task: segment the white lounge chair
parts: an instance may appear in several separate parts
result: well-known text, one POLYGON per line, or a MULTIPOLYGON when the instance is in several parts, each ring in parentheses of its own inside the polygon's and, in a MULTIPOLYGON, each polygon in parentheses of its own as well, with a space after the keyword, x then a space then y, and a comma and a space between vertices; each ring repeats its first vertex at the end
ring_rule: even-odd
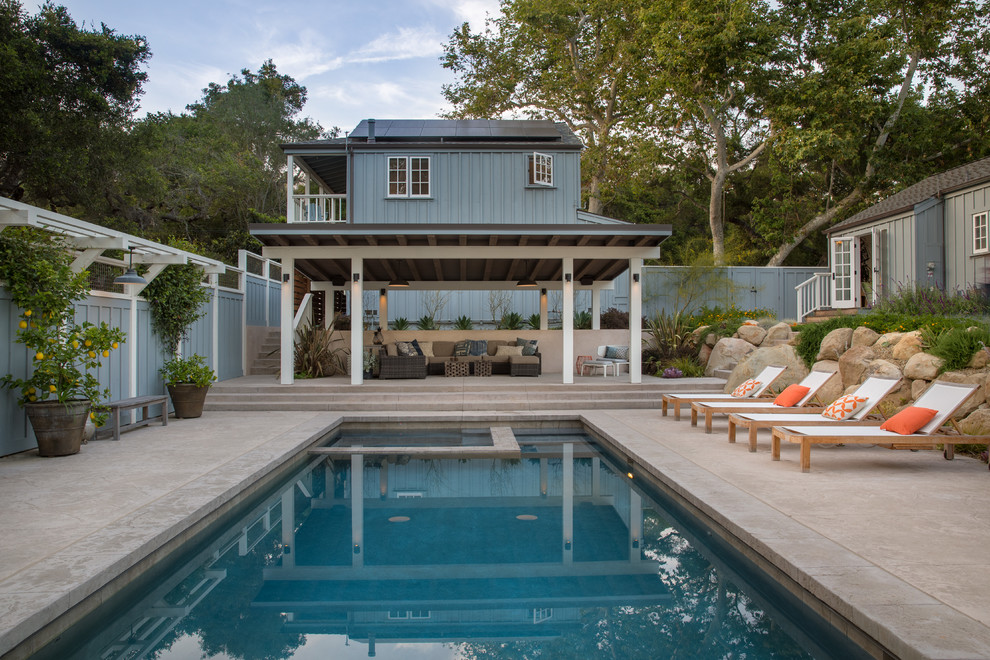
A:
POLYGON ((944 458, 952 460, 955 444, 990 444, 990 436, 975 436, 962 434, 956 427, 954 433, 939 432, 944 423, 951 422, 955 426, 952 416, 979 386, 974 384, 964 384, 935 381, 912 405, 937 410, 935 417, 917 432, 911 435, 905 435, 881 429, 877 426, 844 426, 826 425, 794 427, 788 426, 772 427, 772 460, 780 460, 780 444, 783 440, 801 445, 800 462, 802 472, 810 472, 810 449, 812 444, 827 443, 856 444, 876 444, 900 448, 933 448, 937 444, 944 444, 944 458))
MULTIPOLYGON (((686 392, 684 393, 670 393, 662 395, 662 416, 666 416, 669 404, 673 404, 675 421, 680 419, 680 406, 685 403, 689 405, 695 401, 710 401, 741 400, 745 397, 734 397, 729 393, 701 392, 686 392)), ((748 398, 756 398, 763 397, 768 392, 771 385, 782 375, 786 368, 785 366, 772 366, 765 367, 754 379, 761 384, 751 392, 748 398)))
POLYGON ((759 429, 785 425, 818 425, 827 424, 854 425, 875 424, 879 422, 868 418, 876 407, 901 381, 900 377, 896 379, 869 377, 852 394, 867 398, 866 402, 847 420, 834 420, 814 414, 812 410, 771 413, 759 413, 751 411, 730 414, 728 422, 728 441, 733 444, 736 440, 737 427, 749 428, 749 452, 757 452, 757 435, 759 429))
POLYGON ((768 400, 760 401, 747 400, 731 401, 696 401, 692 403, 691 426, 697 426, 699 414, 704 413, 705 417, 705 433, 711 433, 714 414, 748 413, 821 412, 825 406, 811 404, 822 387, 839 372, 812 371, 798 384, 809 388, 808 392, 794 406, 782 406, 768 400))

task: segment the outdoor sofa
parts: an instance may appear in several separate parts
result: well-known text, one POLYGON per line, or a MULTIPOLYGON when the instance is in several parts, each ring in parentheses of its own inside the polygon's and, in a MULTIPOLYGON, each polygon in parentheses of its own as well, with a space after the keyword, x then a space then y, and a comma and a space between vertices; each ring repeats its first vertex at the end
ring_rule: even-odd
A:
MULTIPOLYGON (((455 348, 458 342, 452 341, 416 342, 427 355, 401 355, 396 342, 390 342, 382 346, 379 363, 380 367, 379 379, 424 378, 428 375, 445 375, 445 363, 455 359, 455 348)), ((471 373, 475 373, 475 363, 483 361, 491 363, 491 374, 526 375, 536 376, 542 373, 542 357, 538 350, 531 356, 524 355, 520 356, 508 355, 506 349, 499 351, 499 346, 520 347, 519 340, 513 341, 495 339, 487 340, 473 340, 475 352, 481 355, 457 355, 455 361, 469 363, 471 373)))

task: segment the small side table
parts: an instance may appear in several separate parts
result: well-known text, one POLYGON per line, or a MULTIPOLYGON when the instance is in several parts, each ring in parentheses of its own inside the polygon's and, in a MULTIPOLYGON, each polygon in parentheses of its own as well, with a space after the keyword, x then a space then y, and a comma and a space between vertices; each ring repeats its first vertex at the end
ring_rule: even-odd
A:
POLYGON ((481 360, 474 363, 474 376, 481 377, 490 377, 492 374, 492 361, 488 360, 481 360))
POLYGON ((470 362, 461 362, 450 360, 444 362, 444 375, 447 377, 465 377, 469 375, 470 366, 470 362))
POLYGON ((576 373, 579 375, 583 375, 583 367, 582 369, 584 363, 593 360, 592 356, 588 355, 581 355, 576 358, 576 373))

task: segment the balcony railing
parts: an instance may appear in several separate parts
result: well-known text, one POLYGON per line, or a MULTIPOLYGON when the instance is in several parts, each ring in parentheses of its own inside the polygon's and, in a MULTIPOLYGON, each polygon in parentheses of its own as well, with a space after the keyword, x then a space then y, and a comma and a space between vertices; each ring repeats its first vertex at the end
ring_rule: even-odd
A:
POLYGON ((831 306, 831 272, 817 274, 795 287, 797 295, 797 322, 802 323, 807 316, 816 310, 831 306))
POLYGON ((347 221, 346 204, 346 195, 338 194, 311 194, 307 195, 293 195, 293 212, 289 222, 331 222, 335 223, 347 221))

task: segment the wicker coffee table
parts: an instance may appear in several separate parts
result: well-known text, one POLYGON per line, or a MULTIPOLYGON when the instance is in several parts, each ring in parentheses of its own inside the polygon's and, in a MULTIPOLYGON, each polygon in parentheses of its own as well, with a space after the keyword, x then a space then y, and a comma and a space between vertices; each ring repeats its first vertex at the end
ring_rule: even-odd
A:
POLYGON ((462 362, 450 360, 444 362, 444 375, 447 377, 465 377, 469 375, 470 366, 470 362, 462 362))
POLYGON ((492 374, 492 362, 488 360, 482 360, 474 363, 474 376, 481 377, 490 377, 492 374))

